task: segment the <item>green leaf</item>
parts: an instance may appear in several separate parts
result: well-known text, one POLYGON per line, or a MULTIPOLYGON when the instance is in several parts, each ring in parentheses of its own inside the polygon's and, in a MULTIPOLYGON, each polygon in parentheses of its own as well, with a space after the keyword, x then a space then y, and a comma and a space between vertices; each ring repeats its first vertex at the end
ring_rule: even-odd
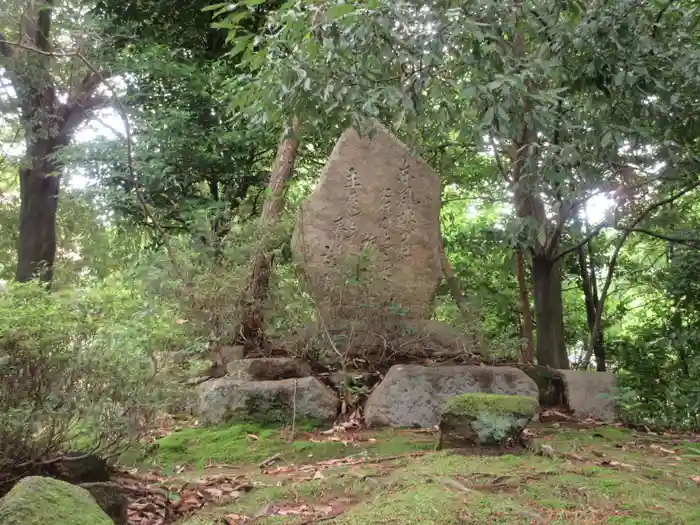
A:
POLYGON ((539 243, 543 246, 545 245, 547 238, 546 230, 544 225, 541 225, 538 232, 538 236, 537 238, 539 243))
POLYGON ((326 17, 329 21, 336 20, 342 17, 352 13, 355 11, 355 5, 347 3, 345 4, 338 4, 331 7, 326 11, 326 17))
POLYGON ((217 10, 221 8, 226 8, 229 6, 234 6, 234 4, 231 4, 227 2, 223 3, 219 3, 204 7, 202 10, 204 12, 217 10))
POLYGON ((613 136, 611 131, 606 131, 603 135, 602 139, 601 140, 601 145, 604 149, 608 147, 612 144, 613 140, 613 136))
POLYGON ((493 124, 495 109, 492 105, 487 110, 482 121, 483 125, 489 127, 493 124))

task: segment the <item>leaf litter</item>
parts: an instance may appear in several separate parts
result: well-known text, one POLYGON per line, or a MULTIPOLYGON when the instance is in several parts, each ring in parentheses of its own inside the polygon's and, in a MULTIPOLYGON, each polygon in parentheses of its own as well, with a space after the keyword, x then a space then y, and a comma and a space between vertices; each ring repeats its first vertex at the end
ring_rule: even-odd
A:
POLYGON ((165 478, 154 473, 140 474, 133 472, 121 472, 115 481, 124 489, 129 500, 128 513, 128 525, 165 525, 194 512, 209 504, 228 504, 255 487, 255 483, 243 476, 230 476, 222 475, 205 477, 195 482, 184 482, 165 478))

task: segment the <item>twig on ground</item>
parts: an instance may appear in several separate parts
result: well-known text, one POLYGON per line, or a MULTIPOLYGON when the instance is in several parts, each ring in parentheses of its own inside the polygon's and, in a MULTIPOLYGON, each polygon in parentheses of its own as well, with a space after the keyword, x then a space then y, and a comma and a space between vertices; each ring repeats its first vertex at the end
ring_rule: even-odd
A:
POLYGON ((281 458, 281 455, 282 454, 278 453, 268 458, 262 462, 258 465, 258 468, 263 468, 270 465, 276 461, 277 460, 281 458))
POLYGON ((441 478, 441 482, 445 485, 449 487, 454 488, 464 493, 470 493, 474 491, 461 483, 453 479, 454 478, 445 477, 441 478))
POLYGON ((294 440, 295 429, 296 417, 296 403, 297 389, 298 381, 295 377, 294 382, 294 386, 292 404, 293 411, 292 416, 292 422, 290 434, 288 438, 288 443, 292 443, 294 440))

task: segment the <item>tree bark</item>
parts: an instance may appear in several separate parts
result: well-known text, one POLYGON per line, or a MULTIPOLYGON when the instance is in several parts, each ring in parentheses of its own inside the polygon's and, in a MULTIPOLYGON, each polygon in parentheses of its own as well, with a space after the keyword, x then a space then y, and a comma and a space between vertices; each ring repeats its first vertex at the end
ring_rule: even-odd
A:
POLYGON ((519 300, 521 304, 520 312, 522 316, 521 331, 521 335, 525 341, 525 345, 521 353, 522 362, 526 364, 532 364, 534 357, 534 343, 532 313, 530 307, 528 289, 525 276, 525 264, 523 251, 520 247, 516 247, 516 275, 519 293, 519 300))
POLYGON ((298 133, 299 129, 298 120, 294 118, 292 124, 290 132, 283 137, 279 144, 275 163, 270 175, 267 187, 267 192, 260 218, 260 231, 261 245, 254 258, 252 271, 247 290, 246 300, 244 305, 239 336, 246 349, 246 353, 256 349, 266 350, 269 345, 264 334, 264 324, 263 307, 267 297, 271 273, 274 260, 274 254, 267 252, 266 241, 272 227, 279 222, 284 205, 286 183, 292 176, 299 146, 298 133))
POLYGON ((15 275, 18 281, 25 282, 38 277, 43 283, 51 284, 56 254, 56 220, 60 187, 60 165, 54 156, 60 149, 68 145, 76 128, 84 121, 88 112, 105 103, 102 98, 94 96, 95 89, 103 82, 105 75, 93 70, 77 85, 74 94, 64 103, 59 103, 52 71, 54 54, 50 41, 54 0, 41 0, 31 4, 22 14, 20 26, 20 38, 18 42, 8 42, 0 32, 0 53, 5 59, 6 69, 15 90, 26 142, 26 156, 19 172, 21 201, 19 223, 18 261, 15 275))
POLYGON ((594 351, 596 358, 596 370, 602 372, 606 371, 605 353, 604 344, 604 337, 602 327, 596 327, 596 319, 597 313, 600 303, 597 292, 597 286, 595 274, 595 270, 591 255, 590 266, 588 261, 590 253, 585 250, 585 245, 581 245, 577 249, 579 268, 586 310, 589 338, 595 333, 594 351))
POLYGON ((481 326, 479 324, 468 304, 458 280, 454 274, 452 267, 446 255, 444 247, 444 239, 440 235, 440 253, 443 276, 449 288, 454 301, 463 317, 472 326, 472 331, 467 336, 476 349, 485 350, 485 345, 482 336, 481 326))
POLYGON ((563 307, 560 264, 544 254, 534 254, 532 260, 532 274, 537 332, 536 349, 537 360, 539 365, 559 369, 569 369, 569 363, 564 336, 563 307))
POLYGON ((20 282, 26 282, 38 277, 41 282, 48 283, 52 282, 56 251, 56 220, 60 187, 59 165, 50 157, 66 142, 65 136, 54 139, 43 139, 27 146, 26 166, 19 171, 21 207, 20 205, 18 260, 15 279, 20 282))

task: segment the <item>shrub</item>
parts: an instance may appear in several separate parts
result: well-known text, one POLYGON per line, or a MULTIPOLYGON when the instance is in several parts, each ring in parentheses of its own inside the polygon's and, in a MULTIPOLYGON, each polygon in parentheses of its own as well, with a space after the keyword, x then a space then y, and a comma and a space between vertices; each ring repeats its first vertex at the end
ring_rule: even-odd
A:
POLYGON ((162 404, 167 402, 173 392, 158 365, 160 356, 182 342, 180 330, 166 304, 149 302, 131 280, 128 289, 119 275, 95 285, 49 293, 36 283, 8 285, 0 294, 0 485, 7 483, 10 475, 24 475, 71 448, 108 457, 117 454, 141 434, 162 404))
MULTIPOLYGON (((449 325, 415 317, 407 307, 386 299, 382 271, 375 262, 373 250, 366 248, 359 255, 347 257, 335 270, 327 269, 325 284, 315 283, 317 287, 324 287, 323 299, 316 304, 307 294, 308 300, 316 312, 316 322, 308 325, 290 346, 294 353, 333 368, 342 369, 360 367, 382 371, 394 364, 434 358, 443 359, 469 358, 471 349, 476 348, 474 332, 466 333, 449 325)), ((302 284, 309 290, 313 287, 309 279, 303 279, 302 284)))

